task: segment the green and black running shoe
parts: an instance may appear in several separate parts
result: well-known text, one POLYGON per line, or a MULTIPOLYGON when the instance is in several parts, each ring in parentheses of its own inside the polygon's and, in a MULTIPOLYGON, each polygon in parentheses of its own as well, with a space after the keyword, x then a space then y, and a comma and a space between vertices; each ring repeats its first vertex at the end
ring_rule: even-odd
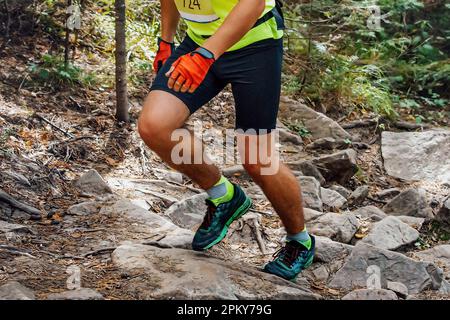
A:
POLYGON ((206 250, 217 244, 226 236, 229 226, 236 220, 243 216, 250 208, 252 204, 251 199, 247 197, 241 188, 234 184, 234 197, 229 201, 215 206, 208 198, 206 201, 208 208, 202 224, 197 231, 194 237, 192 244, 193 250, 200 251, 206 250))
POLYGON ((274 254, 275 259, 267 264, 264 268, 265 272, 273 274, 288 280, 295 280, 301 272, 312 264, 315 252, 315 240, 314 236, 310 235, 311 239, 311 248, 309 249, 297 241, 293 240, 286 242, 285 246, 274 254))

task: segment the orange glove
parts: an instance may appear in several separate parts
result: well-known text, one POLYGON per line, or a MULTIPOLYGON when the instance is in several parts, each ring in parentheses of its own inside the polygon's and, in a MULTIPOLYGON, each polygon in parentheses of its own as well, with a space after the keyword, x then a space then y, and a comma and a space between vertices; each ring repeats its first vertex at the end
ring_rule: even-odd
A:
POLYGON ((201 47, 196 50, 177 59, 173 64, 170 70, 166 74, 169 78, 168 87, 177 92, 181 91, 183 93, 187 92, 192 93, 198 88, 205 78, 211 66, 215 61, 214 54, 208 50, 202 47, 201 47))
POLYGON ((158 73, 161 68, 166 61, 172 54, 175 48, 174 43, 167 42, 162 39, 163 38, 158 38, 158 51, 156 55, 155 59, 153 63, 153 69, 155 73, 158 73))

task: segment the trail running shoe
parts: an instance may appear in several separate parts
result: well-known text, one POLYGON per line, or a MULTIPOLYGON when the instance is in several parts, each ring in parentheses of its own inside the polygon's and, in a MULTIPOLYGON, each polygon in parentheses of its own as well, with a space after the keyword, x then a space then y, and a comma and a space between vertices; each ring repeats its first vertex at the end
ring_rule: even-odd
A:
POLYGON ((288 280, 295 280, 301 272, 312 264, 315 251, 315 238, 310 235, 311 239, 311 249, 309 250, 302 244, 294 240, 287 242, 286 245, 274 254, 275 259, 267 264, 264 268, 264 271, 278 276, 288 280))
POLYGON ((193 250, 199 251, 206 250, 217 244, 226 236, 229 226, 236 220, 243 216, 250 208, 252 203, 250 198, 246 196, 242 189, 234 183, 234 197, 228 202, 222 203, 216 207, 208 198, 206 201, 208 208, 202 224, 197 231, 194 237, 192 245, 193 250))

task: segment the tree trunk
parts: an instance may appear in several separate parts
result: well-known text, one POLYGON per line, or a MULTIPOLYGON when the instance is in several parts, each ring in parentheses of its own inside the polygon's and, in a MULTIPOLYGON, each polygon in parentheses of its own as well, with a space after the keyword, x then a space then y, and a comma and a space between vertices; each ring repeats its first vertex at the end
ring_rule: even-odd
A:
POLYGON ((115 0, 116 22, 115 30, 116 50, 115 56, 116 60, 116 117, 118 121, 125 122, 129 122, 128 105, 127 86, 126 63, 127 54, 126 53, 126 9, 125 0, 115 0))

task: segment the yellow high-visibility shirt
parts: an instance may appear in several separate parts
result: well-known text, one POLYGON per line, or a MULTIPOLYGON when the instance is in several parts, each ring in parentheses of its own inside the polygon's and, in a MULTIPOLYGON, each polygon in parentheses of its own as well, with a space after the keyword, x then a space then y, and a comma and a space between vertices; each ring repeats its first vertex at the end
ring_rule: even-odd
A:
MULTIPOLYGON (((174 0, 182 18, 184 19, 188 27, 188 35, 201 47, 208 37, 214 34, 234 7, 240 0, 174 0)), ((256 42, 267 39, 280 39, 283 35, 283 30, 278 29, 276 18, 272 18, 249 31, 241 40, 227 51, 231 51, 239 49, 256 42)), ((275 0, 266 0, 266 7, 261 17, 270 11, 275 7, 275 0)))

